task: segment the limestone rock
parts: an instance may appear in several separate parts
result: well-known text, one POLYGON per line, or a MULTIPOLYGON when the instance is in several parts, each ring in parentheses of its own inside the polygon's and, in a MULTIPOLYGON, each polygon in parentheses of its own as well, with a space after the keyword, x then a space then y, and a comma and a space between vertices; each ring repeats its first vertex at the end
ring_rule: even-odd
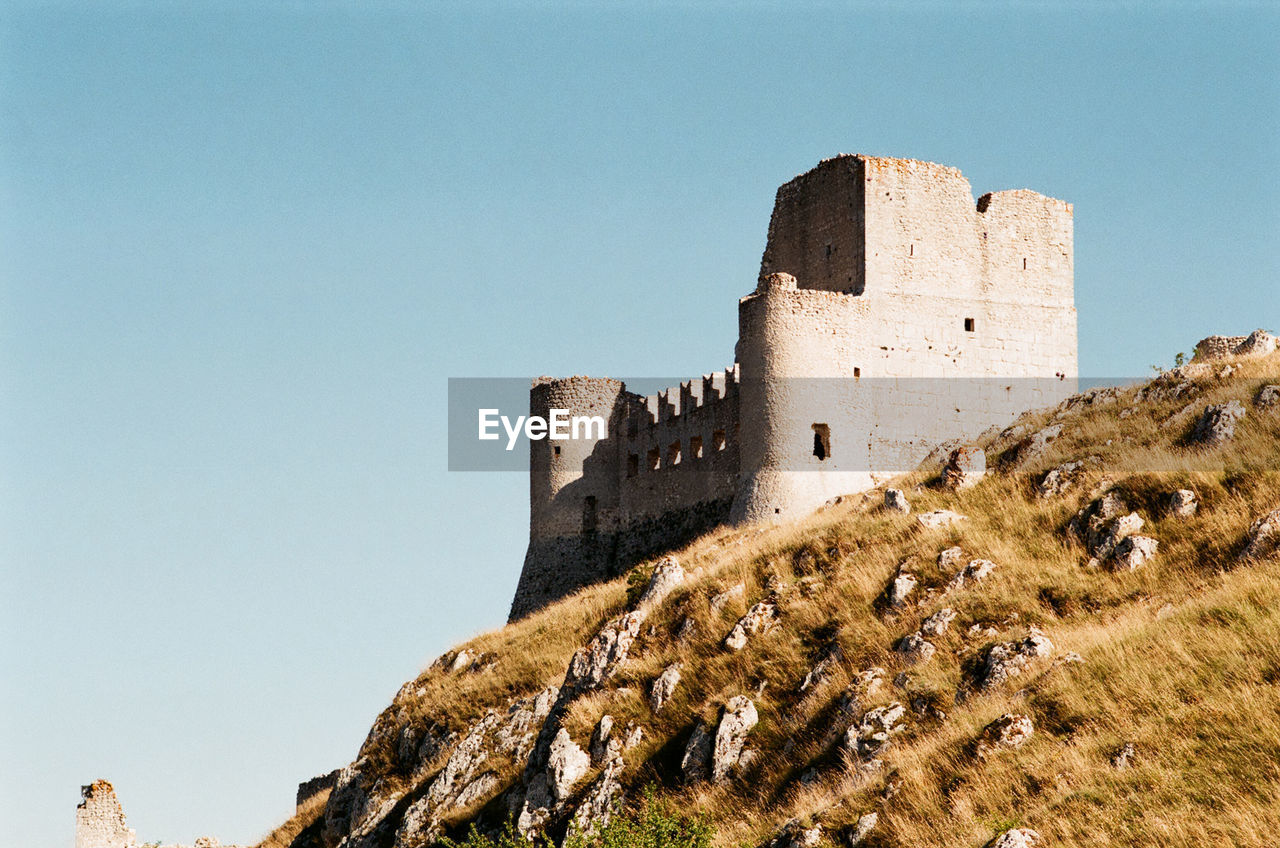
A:
POLYGON ((907 710, 901 703, 893 702, 887 705, 872 709, 865 713, 860 723, 850 728, 845 735, 845 744, 860 760, 867 760, 880 754, 890 745, 892 737, 906 729, 904 718, 907 710))
POLYGON ((591 763, 589 755, 570 739, 567 729, 561 728, 552 744, 548 769, 549 783, 552 795, 558 802, 567 798, 573 787, 590 769, 591 763))
POLYGON ((616 804, 622 795, 622 786, 618 776, 626 768, 622 757, 617 757, 610 761, 584 793, 583 799, 575 811, 569 825, 567 836, 586 836, 592 834, 609 823, 616 804))
POLYGON ((1280 507, 1252 522, 1246 534, 1246 544, 1240 556, 1240 560, 1261 560, 1276 554, 1280 549, 1280 507))
POLYGON ((687 743, 681 761, 681 771, 684 782, 689 784, 698 782, 706 779, 709 773, 713 742, 713 737, 708 728, 703 722, 699 722, 687 743))
POLYGON ((1083 473, 1084 464, 1081 460, 1067 462, 1058 466, 1047 472, 1038 485, 1036 492, 1038 497, 1043 498, 1055 497, 1064 493, 1077 484, 1083 473))
POLYGON ((914 574, 907 571, 899 571, 889 586, 886 593, 886 599, 890 607, 901 608, 906 604, 908 598, 917 586, 918 581, 914 574))
POLYGON ((1068 525, 1069 532, 1083 543, 1092 558, 1090 566, 1096 566, 1110 559, 1125 538, 1138 532, 1144 525, 1143 519, 1136 513, 1123 514, 1128 507, 1115 492, 1109 492, 1079 512, 1068 525))
POLYGON ((1226 403, 1206 406, 1191 435, 1191 440, 1211 447, 1226 443, 1234 438, 1236 424, 1245 417, 1245 409, 1239 401, 1231 400, 1226 403))
POLYGON ((605 680, 612 676, 625 659, 645 617, 641 611, 626 614, 607 623, 588 645, 575 653, 570 662, 562 688, 562 696, 579 694, 596 689, 605 680))
POLYGON ((680 681, 682 667, 680 663, 673 663, 666 668, 654 682, 651 688, 649 702, 654 713, 660 712, 665 704, 669 701, 680 681))
POLYGON ((878 813, 872 812, 860 816, 855 824, 848 832, 846 843, 851 848, 856 848, 864 842, 878 822, 878 813))
POLYGON ((741 650, 747 644, 750 637, 767 633, 776 624, 777 618, 776 605, 770 600, 766 599, 754 605, 734 626, 722 642, 725 648, 735 651, 741 650))
POLYGON ((1134 570, 1151 559, 1155 554, 1158 548, 1158 540, 1147 536, 1128 535, 1116 546, 1113 559, 1113 567, 1118 570, 1134 570))
POLYGON ((977 484, 985 476, 987 468, 985 452, 978 446, 968 445, 956 449, 950 454, 942 475, 944 486, 954 490, 967 488, 977 484))
POLYGON ((1027 637, 1022 640, 996 644, 990 648, 981 667, 978 683, 979 688, 985 690, 990 689, 1013 677, 1021 675, 1033 659, 1052 655, 1053 645, 1043 633, 1032 626, 1027 637))
POLYGON ((966 520, 966 517, 950 510, 937 510, 921 514, 917 516, 918 523, 927 529, 938 529, 946 527, 960 521, 966 520))
POLYGON ((685 581, 685 573, 675 557, 669 556, 658 563, 646 588, 637 603, 637 609, 649 610, 657 606, 676 588, 685 581))
POLYGON ((1136 747, 1131 743, 1125 743, 1112 759, 1112 764, 1114 768, 1120 770, 1127 769, 1136 755, 1136 747))
POLYGON ((941 551, 938 556, 937 563, 939 570, 945 573, 952 573, 962 566, 964 554, 962 548, 957 546, 948 548, 941 551))
POLYGON ((1169 499, 1168 511, 1170 516, 1184 520, 1191 518, 1197 513, 1199 504, 1198 498, 1194 490, 1180 489, 1172 493, 1169 499))
POLYGON ((898 512, 904 514, 909 514, 912 510, 903 490, 890 488, 885 490, 884 497, 884 508, 888 511, 898 512))
POLYGON ((715 736, 711 761, 711 780, 716 783, 722 782, 738 764, 743 751, 746 736, 758 722, 758 714, 753 702, 745 696, 736 696, 728 701, 715 736))
POLYGON ((1270 384, 1262 387, 1259 391, 1254 401, 1255 407, 1261 411, 1267 411, 1280 410, 1280 385, 1270 384))
POLYGON ((976 559, 969 562, 950 582, 947 587, 947 591, 954 591, 973 588, 987 578, 996 568, 995 563, 989 560, 981 559, 976 559))
POLYGON ((979 737, 976 748, 978 757, 984 759, 1003 750, 1016 749, 1026 742, 1034 733, 1034 724, 1028 716, 1009 713, 1003 715, 986 726, 979 737))
POLYGON ((806 827, 797 819, 791 819, 783 825, 773 837, 762 844, 761 848, 814 848, 821 842, 823 835, 823 828, 817 824, 806 827))
POLYGON ((803 693, 819 686, 827 680, 835 666, 843 657, 843 652, 838 643, 833 642, 825 648, 823 655, 813 667, 808 671, 798 687, 798 692, 803 693))
POLYGON ((1001 834, 987 844, 986 848, 1040 848, 1043 844, 1041 837, 1036 831, 1026 828, 1015 828, 1001 834))
POLYGON ((895 648, 896 652, 903 655, 908 662, 914 664, 928 661, 936 651, 935 646, 924 638, 920 633, 913 633, 902 638, 895 648))
POLYGON ((1025 439, 1016 445, 1012 453, 1011 465, 1015 467, 1026 463, 1034 459, 1043 453, 1049 445, 1056 441, 1061 435, 1064 426, 1060 423, 1046 426, 1025 439))
POLYGON ((1261 329, 1252 332, 1234 351, 1235 356, 1249 357, 1265 356, 1275 352, 1280 345, 1280 340, 1276 336, 1261 329))
POLYGON ((620 743, 610 744, 614 742, 612 731, 614 719, 609 714, 603 714, 597 723, 593 731, 588 747, 591 759, 593 765, 600 766, 610 761, 621 747, 620 743))
POLYGON ((946 633, 950 624, 957 616, 956 611, 950 608, 943 608, 927 618, 921 623, 920 634, 926 637, 937 637, 946 633))

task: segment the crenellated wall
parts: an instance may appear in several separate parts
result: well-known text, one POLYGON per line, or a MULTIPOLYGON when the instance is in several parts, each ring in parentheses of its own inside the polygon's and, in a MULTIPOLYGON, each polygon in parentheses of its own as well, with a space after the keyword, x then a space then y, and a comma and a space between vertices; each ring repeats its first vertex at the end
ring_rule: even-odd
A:
POLYGON ((778 188, 756 290, 739 301, 739 335, 733 368, 642 399, 620 383, 583 378, 535 382, 530 403, 536 414, 552 399, 579 414, 607 409, 611 415, 610 438, 553 457, 547 442, 536 443, 531 468, 531 543, 512 610, 513 618, 586 583, 617 572, 718 522, 774 519, 807 512, 835 495, 859 491, 915 465, 939 442, 974 435, 1031 407, 1054 403, 1077 387, 1076 316, 1073 301, 1073 210, 1070 204, 1023 189, 988 193, 975 201, 969 181, 955 168, 915 160, 839 155, 778 188))

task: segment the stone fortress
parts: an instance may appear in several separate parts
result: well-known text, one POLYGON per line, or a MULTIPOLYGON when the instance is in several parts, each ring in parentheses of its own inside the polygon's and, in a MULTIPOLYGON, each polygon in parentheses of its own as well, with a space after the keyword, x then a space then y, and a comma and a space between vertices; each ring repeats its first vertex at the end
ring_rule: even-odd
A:
MULTIPOLYGON (((81 800, 77 807, 75 825, 75 848, 139 848, 135 830, 127 826, 125 815, 112 784, 108 780, 99 779, 81 787, 81 800)), ((241 846, 223 845, 215 837, 199 837, 192 846, 146 842, 140 848, 245 848, 241 846)))
POLYGON ((1024 189, 983 194, 975 203, 970 184, 957 169, 922 161, 842 154, 785 184, 777 192, 757 287, 738 302, 739 334, 733 366, 645 398, 629 392, 620 380, 585 377, 534 380, 529 414, 546 416, 551 408, 604 417, 610 426, 603 440, 531 441, 530 541, 510 615, 512 621, 592 581, 603 579, 721 524, 785 518, 810 512, 834 496, 862 491, 918 463, 941 442, 971 437, 1034 406, 1056 403, 1077 390, 1077 336, 1073 286, 1073 210, 1071 204, 1024 189))

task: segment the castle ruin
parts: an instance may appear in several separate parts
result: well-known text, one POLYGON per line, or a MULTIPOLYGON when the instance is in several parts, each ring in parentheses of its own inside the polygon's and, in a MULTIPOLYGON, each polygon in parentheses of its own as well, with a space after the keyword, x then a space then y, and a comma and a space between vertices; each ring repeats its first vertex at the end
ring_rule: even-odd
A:
POLYGON ((529 414, 546 417, 551 408, 606 418, 608 433, 598 440, 533 441, 530 460, 530 541, 510 615, 512 621, 590 582, 603 579, 721 524, 778 519, 808 513, 833 496, 862 491, 919 463, 935 445, 1001 425, 1031 406, 1053 404, 1077 389, 1077 335, 1073 291, 1073 212, 1071 204, 1027 190, 994 191, 975 200, 969 183, 958 169, 916 160, 841 154, 787 183, 777 191, 758 283, 739 303, 739 335, 732 367, 647 397, 630 393, 620 380, 585 377, 534 380, 529 414))

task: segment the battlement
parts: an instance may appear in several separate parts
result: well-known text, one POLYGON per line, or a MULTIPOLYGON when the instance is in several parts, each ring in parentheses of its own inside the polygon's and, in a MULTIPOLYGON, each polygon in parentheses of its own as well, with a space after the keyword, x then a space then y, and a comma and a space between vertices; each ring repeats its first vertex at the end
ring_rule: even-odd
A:
POLYGON ((738 302, 739 328, 733 366, 643 397, 616 381, 583 377, 534 380, 530 409, 542 415, 550 404, 575 414, 606 414, 611 422, 608 438, 560 449, 539 442, 531 448, 531 541, 511 615, 517 617, 593 579, 618 573, 643 557, 669 549, 720 523, 782 518, 814 508, 830 497, 875 486, 878 474, 911 468, 938 442, 975 434, 1022 411, 1011 392, 963 389, 967 378, 1043 378, 1050 394, 1075 390, 1076 316, 1073 304, 1073 206, 1025 188, 992 192, 975 199, 969 181, 954 167, 919 160, 839 154, 778 188, 756 285, 738 302), (862 377, 882 378, 874 387, 862 377))

